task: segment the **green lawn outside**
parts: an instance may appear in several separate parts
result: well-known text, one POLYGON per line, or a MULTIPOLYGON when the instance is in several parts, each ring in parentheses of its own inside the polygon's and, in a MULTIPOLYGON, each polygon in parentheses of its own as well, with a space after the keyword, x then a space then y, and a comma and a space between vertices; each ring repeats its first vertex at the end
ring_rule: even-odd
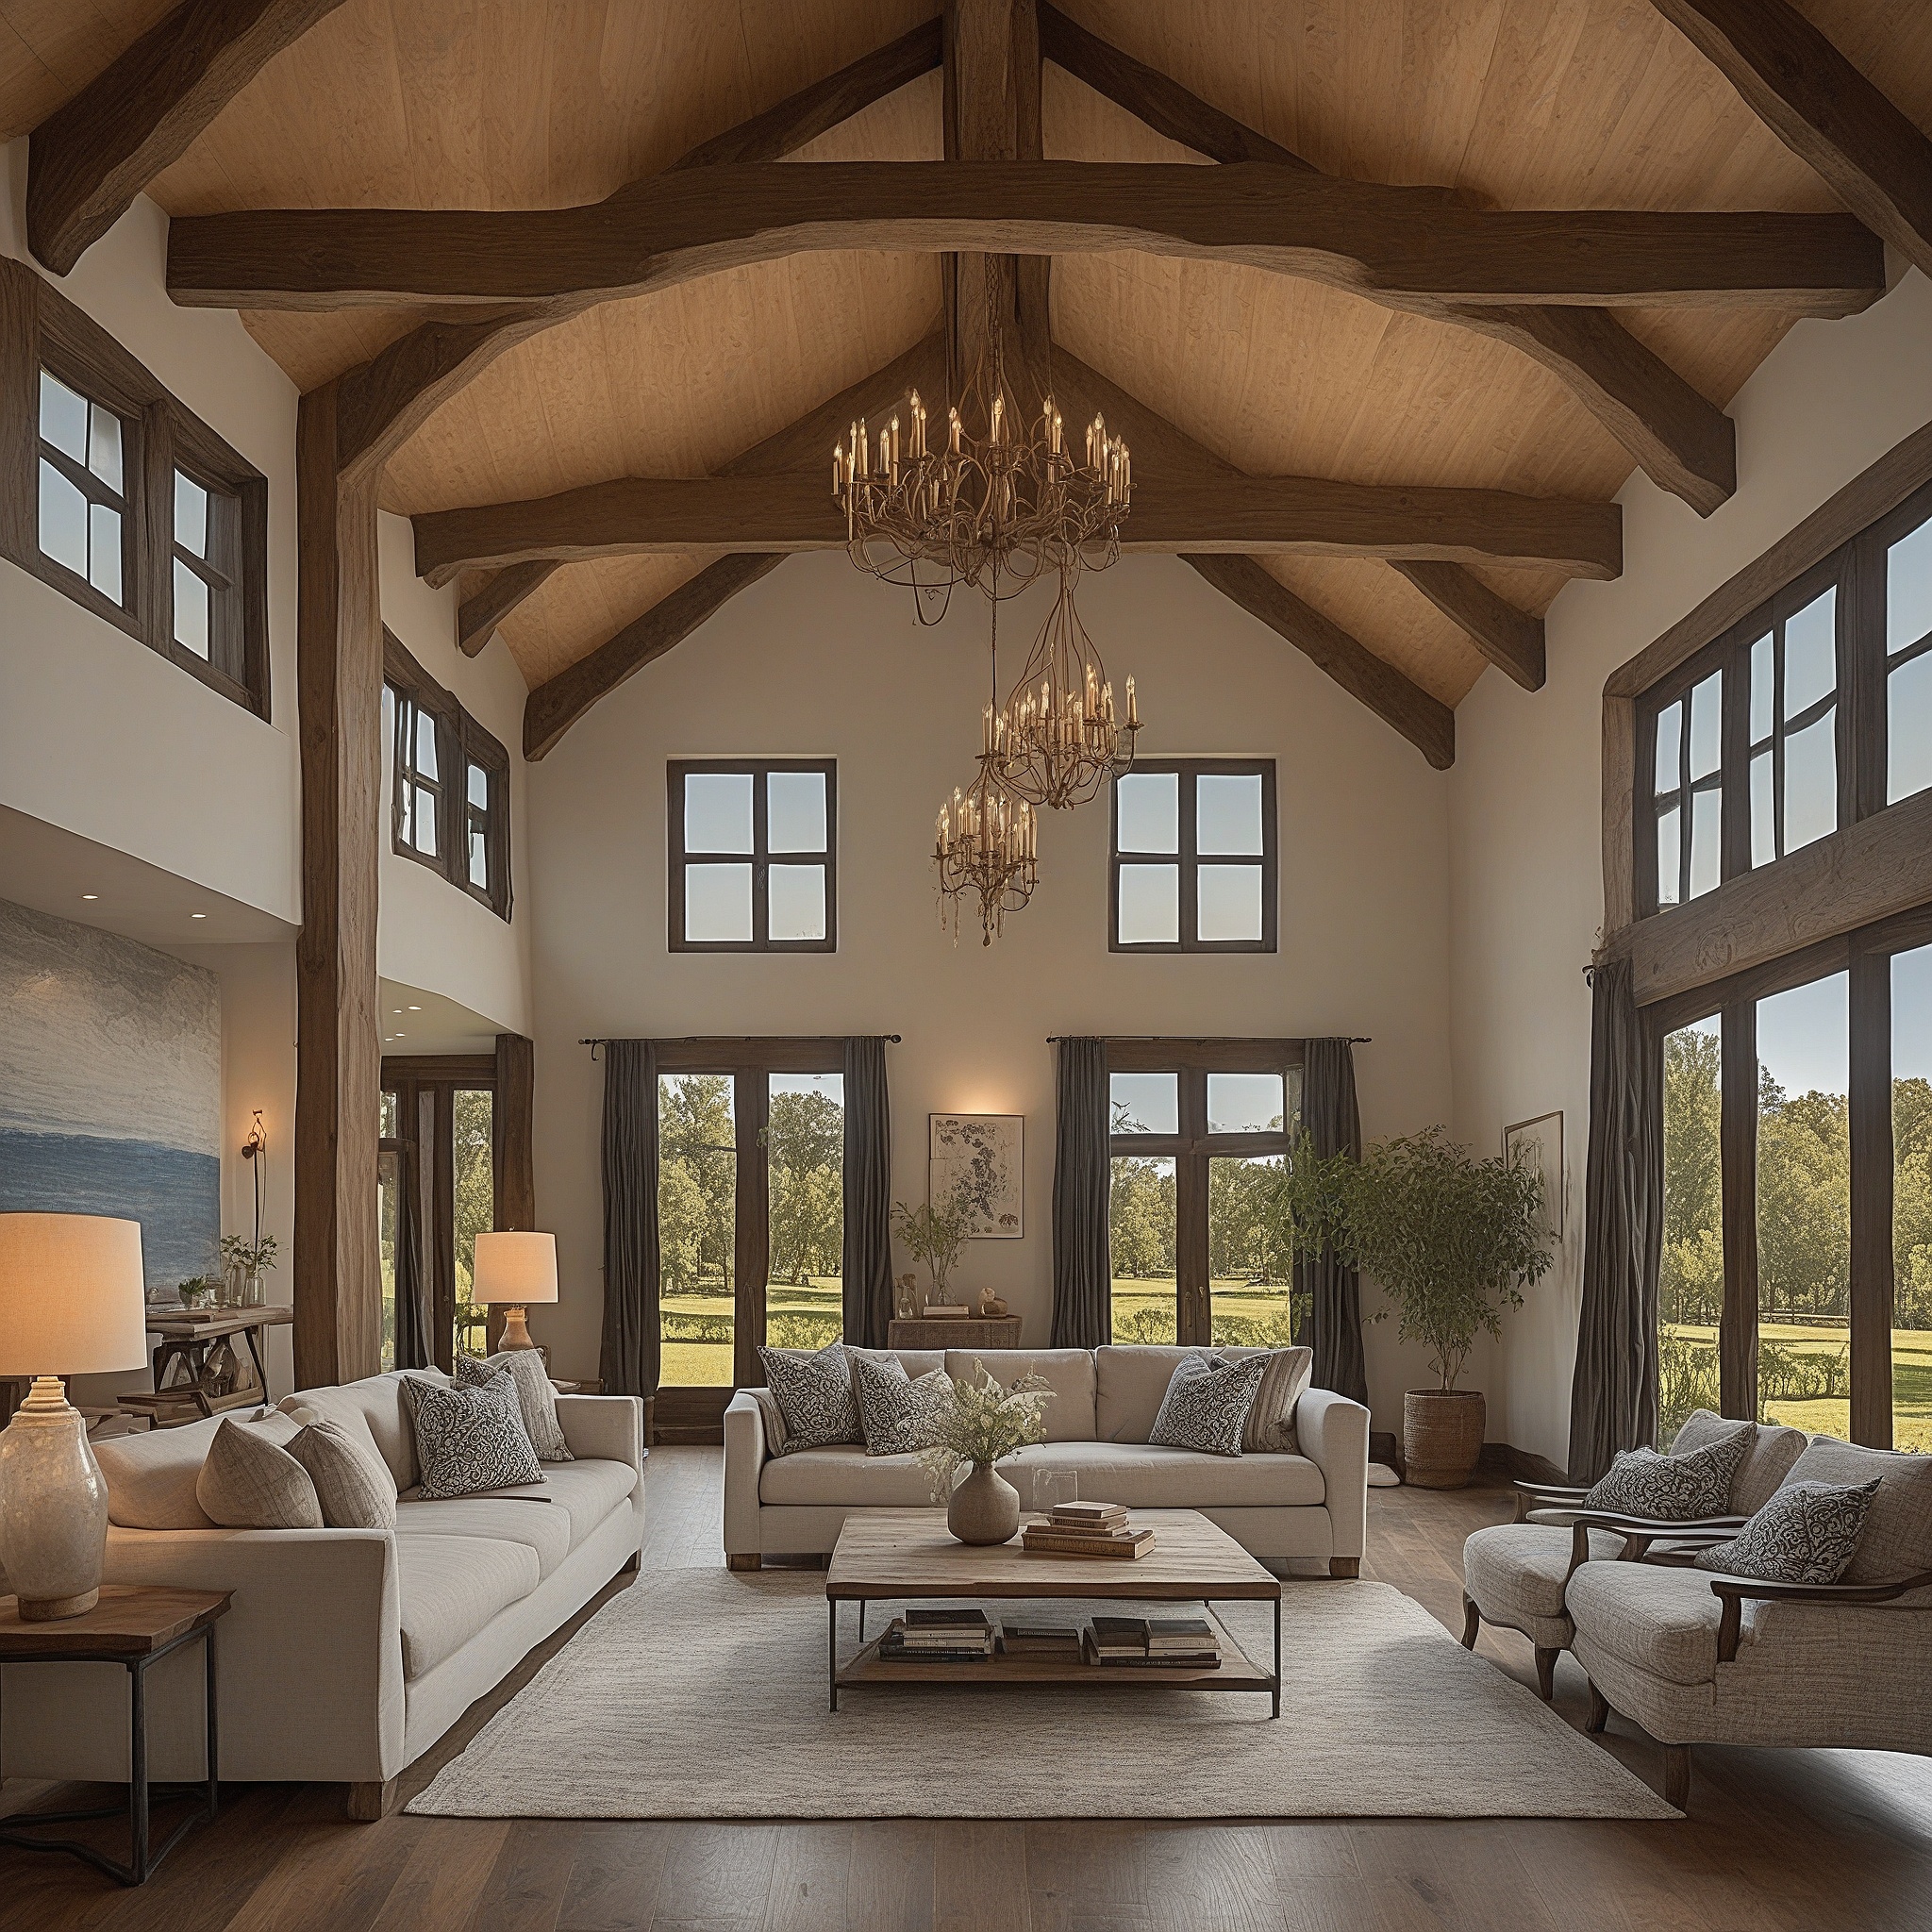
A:
MULTIPOLYGON (((1215 1343, 1225 1346, 1286 1345, 1291 1342, 1298 1307, 1288 1285, 1229 1279, 1211 1282, 1215 1343)), ((1124 1342, 1173 1342, 1175 1338, 1176 1284, 1173 1278, 1113 1278, 1111 1298, 1114 1340, 1124 1342)))
MULTIPOLYGON (((671 1387, 731 1387, 733 1382, 733 1301, 721 1283, 706 1282, 693 1293, 664 1293, 660 1298, 662 1350, 661 1385, 671 1387)), ((842 1326, 842 1285, 837 1277, 813 1277, 806 1286, 774 1282, 767 1289, 767 1338, 774 1346, 821 1347, 838 1336, 842 1326)))

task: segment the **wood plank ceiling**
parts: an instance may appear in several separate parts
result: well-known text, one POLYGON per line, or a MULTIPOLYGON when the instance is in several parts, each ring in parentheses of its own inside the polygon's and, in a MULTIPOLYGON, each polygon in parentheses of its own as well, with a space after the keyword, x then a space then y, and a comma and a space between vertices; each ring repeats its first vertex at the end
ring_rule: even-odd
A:
MULTIPOLYGON (((346 0, 265 64, 149 191, 174 217, 267 208, 548 208, 596 201, 921 25, 932 0, 746 0, 732 9, 663 0, 346 0)), ((1072 19, 1320 171, 1359 181, 1447 189, 1467 208, 1835 212, 1842 204, 1705 56, 1646 0, 1066 0, 1072 19)), ((1632 471, 1632 455, 1562 377, 1508 341, 1315 281, 1224 261, 1123 251, 1057 256, 1050 283, 1053 341, 1241 471, 1383 486, 1457 486, 1606 502, 1632 471)), ((837 249, 758 262, 589 308, 509 348, 440 406, 386 466, 382 502, 407 515, 542 495, 614 478, 705 475, 921 341, 941 320, 940 256, 837 249)), ((1455 706, 1490 660, 1408 575, 1371 557, 1267 555, 1260 568, 1444 705, 1455 706)), ((0 0, 0 129, 34 128, 172 9, 166 0, 0 0)), ((533 687, 582 658, 719 554, 605 555, 558 567, 501 622, 502 634, 533 687)), ((1796 318, 1796 308, 1770 306, 1620 308, 1617 319, 1705 399, 1722 407, 1796 318)), ((1797 0, 1801 12, 1919 128, 1932 126, 1932 8, 1919 0, 1797 0)), ((420 307, 244 311, 245 325, 305 390, 362 362, 436 311, 420 307)), ((1041 150, 1046 161, 1207 162, 1049 59, 1041 83, 1041 150)), ((943 153, 941 76, 927 72, 790 155, 789 161, 938 160, 943 153)), ((1472 574, 1523 612, 1543 610, 1568 573, 1476 561, 1472 574)))

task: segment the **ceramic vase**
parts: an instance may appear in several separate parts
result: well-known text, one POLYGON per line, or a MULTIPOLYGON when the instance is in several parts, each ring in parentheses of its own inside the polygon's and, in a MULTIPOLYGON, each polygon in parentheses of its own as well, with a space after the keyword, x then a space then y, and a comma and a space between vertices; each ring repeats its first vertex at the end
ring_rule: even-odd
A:
POLYGON ((27 1622, 58 1619, 85 1613, 97 1600, 108 1532, 107 1486, 86 1438, 84 1418, 68 1404, 58 1377, 36 1379, 32 1391, 0 1438, 0 1557, 10 1589, 18 1593, 20 1617, 27 1622))
POLYGON ((1019 1529, 1020 1501, 1017 1490, 1000 1475, 992 1464, 975 1464, 969 1475, 953 1491, 948 1507, 948 1530, 957 1540, 971 1545, 993 1545, 1008 1541, 1019 1529))

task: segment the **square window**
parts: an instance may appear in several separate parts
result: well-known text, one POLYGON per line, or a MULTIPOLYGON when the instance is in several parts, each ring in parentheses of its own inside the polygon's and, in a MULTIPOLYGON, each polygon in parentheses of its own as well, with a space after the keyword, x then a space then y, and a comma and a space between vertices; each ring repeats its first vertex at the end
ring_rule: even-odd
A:
POLYGON ((701 943, 749 943, 753 938, 752 866, 748 863, 691 863, 685 870, 685 934, 688 940, 701 943))
POLYGON ((1176 945, 1180 940, 1179 891, 1180 868, 1176 865, 1122 864, 1119 869, 1118 906, 1119 942, 1123 945, 1176 945))
POLYGON ((825 899, 824 865, 774 864, 769 869, 769 931, 772 941, 813 941, 825 939, 825 899))
POLYGON ((754 775, 749 773, 691 774, 685 781, 684 839, 687 852, 751 854, 754 848, 754 775))
POLYGON ((826 774, 822 772, 773 772, 767 774, 769 849, 775 853, 824 852, 826 848, 826 774))
POLYGON ((836 767, 833 761, 750 760, 668 763, 668 899, 670 948, 825 951, 836 950, 836 767))
POLYGON ((1259 941, 1263 937, 1262 868, 1258 865, 1204 865, 1199 869, 1197 902, 1198 936, 1203 942, 1259 941))
POLYGON ((1138 765, 1114 783, 1111 929, 1113 950, 1274 950, 1274 767, 1272 760, 1191 759, 1138 765), (1174 855, 1170 862, 1155 862, 1152 855, 1174 855))
POLYGON ((1113 1135, 1179 1135, 1179 1074, 1173 1073, 1109 1073, 1109 1098, 1113 1135))
POLYGON ((1285 1078, 1278 1073, 1209 1073, 1207 1076, 1207 1130, 1211 1134, 1223 1134, 1285 1131, 1285 1078))
POLYGON ((1203 855, 1260 856, 1263 850, 1262 784, 1259 773, 1237 774, 1202 774, 1197 779, 1196 852, 1203 855))
POLYGON ((1178 853, 1180 780, 1178 773, 1135 773, 1122 776, 1116 784, 1116 808, 1119 850, 1136 853, 1178 853))

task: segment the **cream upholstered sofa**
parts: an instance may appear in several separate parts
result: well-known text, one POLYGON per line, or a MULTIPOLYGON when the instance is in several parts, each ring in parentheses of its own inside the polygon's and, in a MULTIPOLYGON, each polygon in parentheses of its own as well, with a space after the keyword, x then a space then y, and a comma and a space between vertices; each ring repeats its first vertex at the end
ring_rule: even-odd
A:
MULTIPOLYGON (((1055 1391, 1043 1416, 1046 1441, 1000 1465, 1030 1509, 1036 1479, 1048 1473, 1074 1471, 1082 1495, 1140 1507, 1194 1507, 1260 1557, 1321 1559, 1335 1576, 1356 1576, 1364 1549, 1369 1414, 1360 1405, 1329 1391, 1310 1388, 1296 1405, 1297 1455, 1250 1454, 1236 1458, 1147 1443, 1174 1368, 1189 1348, 1120 1345, 1091 1350, 894 1352, 913 1377, 942 1366, 953 1375, 971 1375, 977 1361, 1005 1382, 1037 1371, 1055 1391)), ((861 1508, 931 1507, 925 1477, 911 1456, 871 1457, 857 1443, 770 1455, 759 1404, 751 1391, 740 1391, 724 1413, 724 1541, 730 1564, 754 1569, 766 1555, 817 1555, 831 1551, 847 1513, 861 1508)))
MULTIPOLYGON (((105 1580, 233 1591, 232 1607, 216 1629, 221 1773, 233 1780, 312 1780, 349 1783, 354 1815, 380 1815, 390 1780, 439 1739, 473 1702, 638 1557, 643 1534, 642 1407, 635 1397, 558 1396, 556 1408, 575 1461, 543 1465, 543 1484, 517 1492, 425 1503, 412 1494, 420 1475, 396 1374, 292 1397, 352 1428, 364 1422, 400 1490, 396 1529, 236 1530, 212 1526, 194 1502, 194 1482, 218 1421, 96 1444, 110 1498, 105 1580)), ((123 1782, 128 1774, 125 1674, 76 1663, 0 1669, 0 1757, 8 1775, 123 1782)), ((193 1646, 154 1667, 149 1685, 150 1765, 157 1780, 202 1777, 201 1653, 193 1646)))

